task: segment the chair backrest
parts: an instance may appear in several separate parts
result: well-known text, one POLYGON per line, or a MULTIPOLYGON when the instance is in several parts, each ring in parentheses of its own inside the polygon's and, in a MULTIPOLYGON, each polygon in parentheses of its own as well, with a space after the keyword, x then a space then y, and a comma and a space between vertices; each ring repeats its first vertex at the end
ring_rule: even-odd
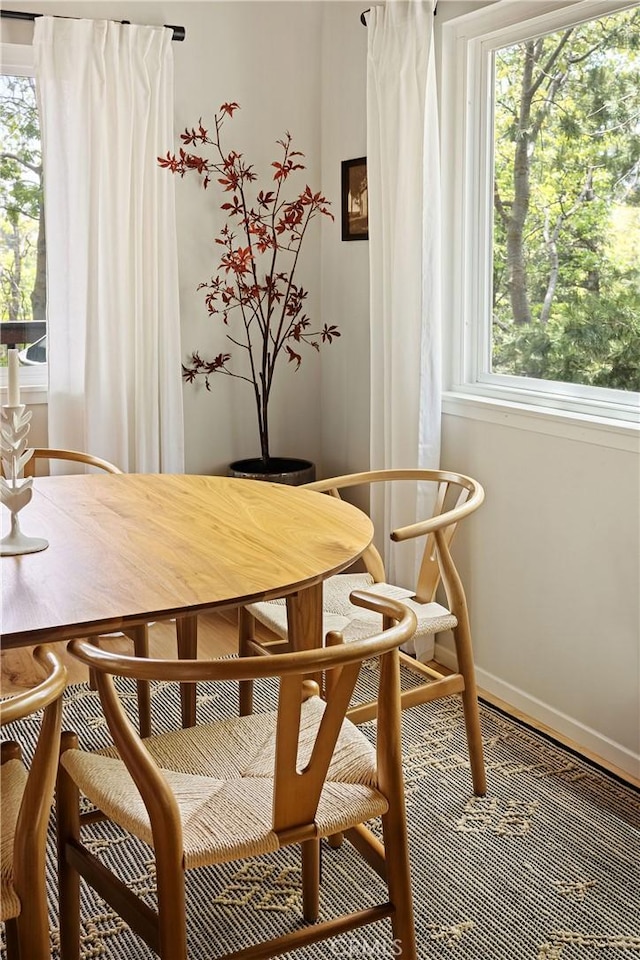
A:
POLYGON ((416 628, 415 615, 400 603, 354 591, 351 602, 383 615, 387 629, 366 640, 342 643, 339 634, 328 635, 328 647, 291 653, 208 661, 142 659, 115 654, 97 647, 88 641, 72 640, 68 648, 72 654, 94 669, 104 713, 116 746, 139 790, 148 812, 154 837, 170 823, 172 828, 181 829, 176 801, 166 782, 127 718, 114 687, 113 676, 186 682, 253 680, 268 677, 279 677, 272 819, 275 832, 285 832, 313 824, 321 792, 363 659, 380 656, 377 766, 379 782, 382 790, 390 767, 400 757, 400 696, 398 647, 412 637, 416 628), (314 745, 302 771, 298 769, 301 708, 305 695, 306 675, 336 670, 314 745))
MULTIPOLYGON (((484 490, 477 481, 465 475, 443 470, 411 469, 390 469, 346 475, 306 484, 305 489, 326 492, 335 497, 340 497, 339 491, 348 487, 400 481, 427 483, 434 487, 435 495, 434 508, 431 517, 389 532, 390 539, 397 542, 426 536, 415 596, 419 602, 427 603, 434 600, 439 583, 442 578, 448 598, 452 588, 445 570, 453 564, 449 551, 450 544, 460 521, 478 509, 484 499, 484 490)), ((371 545, 361 558, 375 582, 384 582, 386 578, 383 561, 375 546, 371 545)), ((454 567, 451 571, 457 581, 457 574, 454 567)))
MULTIPOLYGON (((0 722, 2 726, 20 720, 40 710, 44 711, 36 747, 30 767, 17 819, 13 843, 13 863, 14 885, 22 904, 25 897, 45 897, 45 851, 47 830, 58 764, 62 708, 62 696, 66 683, 67 670, 50 648, 39 646, 34 650, 34 657, 47 671, 47 678, 30 690, 0 702, 0 722)), ((2 744, 2 763, 20 758, 20 747, 16 742, 10 741, 2 744)))
POLYGON ((25 476, 32 476, 35 472, 35 461, 40 460, 53 460, 74 462, 84 464, 104 471, 113 474, 119 474, 123 472, 120 469, 108 461, 80 451, 62 449, 46 448, 34 448, 32 456, 25 466, 25 476))

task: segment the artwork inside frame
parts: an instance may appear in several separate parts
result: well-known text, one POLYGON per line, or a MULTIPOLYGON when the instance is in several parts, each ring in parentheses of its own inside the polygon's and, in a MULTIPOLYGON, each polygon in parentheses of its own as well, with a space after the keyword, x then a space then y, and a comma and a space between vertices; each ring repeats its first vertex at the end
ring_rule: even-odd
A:
POLYGON ((342 241, 356 240, 368 240, 368 196, 366 156, 355 159, 342 161, 341 170, 342 241))

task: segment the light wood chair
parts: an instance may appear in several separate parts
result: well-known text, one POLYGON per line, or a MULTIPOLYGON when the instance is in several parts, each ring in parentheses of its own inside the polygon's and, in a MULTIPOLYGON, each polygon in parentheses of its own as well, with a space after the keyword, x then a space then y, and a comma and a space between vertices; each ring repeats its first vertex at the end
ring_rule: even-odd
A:
MULTIPOLYGON (((83 452, 65 449, 43 448, 34 448, 33 455, 25 466, 25 475, 35 475, 37 460, 53 460, 79 463, 112 474, 123 474, 120 469, 108 461, 83 452)), ((177 618, 176 627, 178 656, 182 658, 195 658, 197 649, 197 617, 177 618)), ((150 688, 146 681, 138 681, 137 688, 140 736, 150 736, 151 730, 150 688)), ((148 625, 142 624, 137 626, 130 626, 123 631, 127 637, 132 640, 136 657, 149 657, 149 638, 148 625)), ((192 685, 185 685, 181 699, 182 719, 184 725, 193 725, 195 721, 195 690, 192 685)), ((90 670, 90 686, 95 690, 95 677, 90 670)))
POLYGON ((44 710, 34 757, 28 770, 23 762, 20 745, 14 741, 3 741, 0 752, 0 808, 2 824, 1 836, 0 919, 5 923, 8 960, 50 960, 50 945, 45 870, 45 849, 58 763, 62 711, 61 700, 66 681, 66 671, 52 651, 40 645, 34 652, 35 659, 47 670, 47 677, 35 688, 0 702, 0 721, 2 726, 44 710))
POLYGON ((225 956, 246 960, 276 956, 390 916, 394 940, 388 950, 409 960, 416 957, 407 841, 400 736, 400 695, 398 646, 413 636, 416 616, 400 604, 363 594, 353 594, 353 604, 373 610, 384 619, 385 630, 361 642, 268 657, 206 661, 147 661, 111 653, 85 641, 70 641, 69 651, 96 671, 99 693, 115 747, 93 753, 78 750, 76 736, 64 733, 57 790, 60 869, 61 954, 68 960, 79 960, 79 875, 83 876, 163 960, 187 960, 184 870, 256 856, 293 844, 301 844, 303 916, 313 925, 225 956), (277 710, 210 723, 140 740, 126 716, 113 684, 113 676, 195 682, 278 677, 277 710), (339 832, 346 836, 388 883, 388 902, 319 923, 319 838, 339 832), (82 824, 107 817, 155 848, 157 887, 157 913, 144 903, 87 850, 79 838, 82 824), (376 748, 345 716, 363 658, 380 657, 377 738, 376 748), (334 681, 326 702, 319 697, 317 685, 304 677, 324 670, 334 673, 334 681), (363 824, 380 814, 389 855, 385 858, 384 847, 363 824), (102 813, 79 814, 80 790, 102 813))
POLYGON ((25 465, 24 472, 25 476, 33 476, 36 472, 36 460, 53 460, 74 462, 89 466, 114 474, 122 474, 121 470, 110 462, 83 452, 65 449, 45 448, 34 448, 32 457, 25 465))
MULTIPOLYGON (((372 591, 401 600, 413 610, 417 618, 416 638, 432 637, 441 631, 452 630, 457 658, 457 672, 445 672, 433 660, 425 664, 404 653, 400 653, 402 664, 425 681, 402 693, 402 709, 454 694, 461 693, 474 792, 478 795, 486 794, 486 778, 468 610, 463 585, 450 552, 451 541, 460 522, 479 508, 485 498, 482 486, 472 478, 448 470, 398 469, 365 472, 337 477, 305 485, 305 489, 325 492, 338 498, 342 489, 377 483, 420 482, 433 488, 435 506, 432 517, 390 532, 390 540, 398 542, 426 537, 416 588, 388 584, 382 559, 377 549, 372 544, 363 556, 366 574, 338 574, 324 582, 325 632, 337 622, 345 640, 361 639, 379 629, 379 618, 367 611, 359 610, 348 601, 353 589, 372 591), (436 602, 436 593, 441 582, 446 596, 447 607, 436 602)), ((239 613, 239 656, 273 652, 281 647, 255 640, 255 619, 270 629, 287 648, 287 616, 285 602, 276 600, 249 605, 239 613)), ((352 707, 349 718, 356 724, 376 716, 377 702, 352 707)), ((240 689, 240 713, 247 716, 252 710, 251 683, 243 683, 240 689)))

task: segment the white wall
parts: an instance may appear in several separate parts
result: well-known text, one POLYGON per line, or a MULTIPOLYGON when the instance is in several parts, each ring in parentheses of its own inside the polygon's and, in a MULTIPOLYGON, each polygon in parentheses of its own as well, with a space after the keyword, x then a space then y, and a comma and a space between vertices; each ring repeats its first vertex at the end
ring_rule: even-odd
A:
POLYGON ((640 775, 640 513, 640 458, 637 452, 525 429, 516 417, 502 416, 493 423, 450 414, 443 419, 443 466, 476 476, 484 485, 488 499, 455 544, 469 600, 480 685, 635 775, 640 775))
POLYGON ((360 21, 360 12, 367 6, 348 1, 324 4, 322 56, 322 157, 323 181, 334 202, 337 229, 322 231, 322 280, 323 320, 338 324, 342 335, 338 344, 325 352, 322 364, 322 470, 325 476, 364 470, 369 467, 369 296, 368 241, 341 241, 340 218, 341 161, 366 155, 366 75, 367 31, 360 21))

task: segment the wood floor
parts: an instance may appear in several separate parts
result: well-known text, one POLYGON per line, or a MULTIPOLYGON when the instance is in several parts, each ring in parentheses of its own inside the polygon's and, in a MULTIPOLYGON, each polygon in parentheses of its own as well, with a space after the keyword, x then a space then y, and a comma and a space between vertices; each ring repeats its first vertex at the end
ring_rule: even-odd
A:
MULTIPOLYGON (((223 613, 200 614, 198 621, 198 657, 211 658, 233 654, 237 651, 237 615, 233 610, 223 613)), ((7 696, 30 688, 41 678, 32 658, 31 647, 0 652, 0 695, 7 696)), ((640 779, 636 778, 595 754, 585 751, 574 742, 495 697, 480 690, 482 698, 512 716, 597 764, 633 786, 640 789, 640 779)), ((151 656, 166 658, 176 657, 175 623, 155 623, 150 628, 151 656)), ((68 683, 73 684, 88 681, 88 669, 66 652, 66 643, 52 645, 59 653, 68 670, 68 683)), ((101 642, 121 652, 131 653, 132 643, 123 637, 115 637, 101 642)), ((257 635, 266 638, 272 635, 257 623, 257 635)))

